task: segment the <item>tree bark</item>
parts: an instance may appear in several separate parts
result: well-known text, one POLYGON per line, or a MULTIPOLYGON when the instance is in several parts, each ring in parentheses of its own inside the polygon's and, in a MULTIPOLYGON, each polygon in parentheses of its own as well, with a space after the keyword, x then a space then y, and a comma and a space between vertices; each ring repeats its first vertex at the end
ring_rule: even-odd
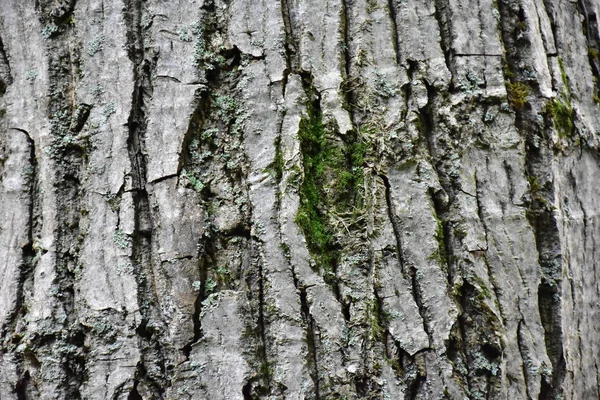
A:
POLYGON ((2 0, 0 8, 0 399, 600 399, 600 292, 599 153, 600 3, 596 0, 144 0, 2 0))

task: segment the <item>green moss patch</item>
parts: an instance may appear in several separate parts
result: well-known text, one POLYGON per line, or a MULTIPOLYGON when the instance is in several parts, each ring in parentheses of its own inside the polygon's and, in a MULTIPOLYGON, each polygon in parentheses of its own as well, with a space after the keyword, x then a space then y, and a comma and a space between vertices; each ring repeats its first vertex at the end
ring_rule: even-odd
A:
POLYGON ((341 245, 335 241, 335 230, 331 225, 330 212, 334 212, 346 215, 363 202, 361 189, 364 179, 362 167, 366 151, 366 145, 359 140, 357 136, 349 136, 336 141, 334 125, 325 124, 320 110, 316 104, 312 104, 307 107, 307 113, 300 121, 298 134, 303 162, 303 179, 299 188, 300 204, 296 218, 296 222, 303 232, 309 249, 316 263, 316 269, 330 274, 334 272, 340 256, 339 252, 341 245))
POLYGON ((511 83, 506 83, 508 100, 509 104, 513 109, 518 110, 522 109, 527 102, 527 96, 529 95, 530 91, 528 86, 521 82, 517 82, 511 83))
POLYGON ((559 58, 558 61, 561 74, 561 78, 565 89, 559 93, 559 96, 549 101, 546 106, 546 110, 552 119, 554 127, 557 131, 560 138, 565 138, 572 137, 575 131, 575 127, 574 123, 575 113, 571 103, 571 96, 569 88, 568 81, 561 58, 559 58))

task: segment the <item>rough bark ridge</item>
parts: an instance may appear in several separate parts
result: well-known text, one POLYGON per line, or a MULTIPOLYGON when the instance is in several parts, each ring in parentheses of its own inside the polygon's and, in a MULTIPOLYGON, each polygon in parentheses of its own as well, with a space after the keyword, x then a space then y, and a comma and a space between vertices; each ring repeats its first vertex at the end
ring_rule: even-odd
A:
POLYGON ((0 10, 0 399, 600 399, 600 294, 599 155, 600 3, 596 0, 144 0, 2 0, 0 10))

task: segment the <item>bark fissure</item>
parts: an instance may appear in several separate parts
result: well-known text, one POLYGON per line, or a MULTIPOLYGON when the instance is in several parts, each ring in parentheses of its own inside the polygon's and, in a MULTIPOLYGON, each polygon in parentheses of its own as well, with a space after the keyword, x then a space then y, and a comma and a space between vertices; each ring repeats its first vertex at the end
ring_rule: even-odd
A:
POLYGON ((320 388, 319 363, 318 360, 318 340, 317 336, 316 323, 310 312, 310 308, 307 296, 307 288, 303 286, 297 286, 300 298, 302 314, 305 319, 306 327, 307 325, 306 333, 306 337, 308 348, 307 362, 312 370, 311 377, 313 381, 316 400, 321 399, 320 388))
POLYGON ((405 269, 401 231, 397 218, 394 212, 394 207, 391 195, 391 188, 389 180, 386 175, 378 175, 384 184, 385 188, 385 195, 387 207, 388 217, 392 225, 394 231, 396 244, 396 254, 400 266, 401 272, 406 279, 408 277, 408 273, 405 269))
MULTIPOLYGON (((286 35, 284 44, 287 69, 287 74, 300 72, 299 67, 300 63, 299 58, 298 33, 295 24, 295 10, 293 4, 290 0, 281 0, 281 6, 285 35, 286 35)), ((285 85, 284 87, 284 95, 285 93, 285 85)))
POLYGON ((130 165, 131 191, 133 196, 134 210, 134 232, 132 240, 131 260, 135 273, 137 288, 137 299, 142 319, 136 329, 141 349, 140 362, 137 363, 134 383, 128 398, 140 398, 137 388, 141 380, 159 398, 163 398, 168 381, 165 376, 165 359, 161 351, 156 351, 162 336, 148 328, 148 324, 153 318, 153 305, 157 300, 154 293, 154 267, 156 259, 152 252, 155 223, 152 214, 148 190, 147 173, 146 137, 147 133, 147 107, 153 93, 151 77, 155 69, 156 55, 146 53, 142 20, 143 12, 140 4, 132 0, 128 0, 124 17, 127 29, 128 56, 131 62, 134 80, 132 96, 132 105, 127 121, 128 135, 127 142, 130 165))
POLYGON ((266 333, 267 327, 267 321, 265 317, 265 291, 264 284, 265 280, 263 263, 259 263, 258 268, 258 287, 259 285, 258 300, 259 304, 258 309, 258 324, 260 345, 259 346, 259 354, 260 362, 263 364, 262 369, 263 377, 266 381, 268 392, 271 392, 272 376, 271 364, 268 357, 269 349, 269 344, 266 333))
POLYGON ((516 333, 517 337, 517 343, 519 351, 520 356, 523 361, 522 366, 522 371, 525 381, 525 392, 528 399, 532 399, 529 390, 530 384, 530 380, 528 368, 531 365, 528 363, 532 362, 528 359, 528 356, 523 344, 522 331, 522 327, 524 323, 522 318, 518 321, 516 333))
MULTIPOLYGON (((600 87, 600 37, 598 37, 598 26, 597 15, 594 13, 588 13, 586 5, 586 0, 578 0, 578 8, 583 17, 582 22, 582 26, 586 37, 588 52, 588 58, 593 75, 595 79, 595 88, 593 96, 597 99, 600 99, 599 95, 600 87)), ((598 100, 594 100, 596 101, 598 104, 598 100)))
POLYGON ((0 95, 3 95, 6 91, 9 85, 13 83, 14 79, 12 73, 10 64, 9 59, 4 48, 4 43, 0 37, 0 95))
POLYGON ((456 70, 453 67, 453 57, 458 56, 465 56, 462 54, 456 54, 451 45, 452 36, 451 33, 450 18, 449 5, 448 0, 435 0, 434 5, 435 9, 434 16, 438 25, 440 36, 440 44, 448 70, 454 75, 456 70))
POLYGON ((391 26, 392 40, 392 44, 395 54, 395 59, 398 66, 402 65, 402 60, 401 56, 400 47, 399 33, 397 23, 397 13, 395 0, 388 0, 387 3, 388 10, 391 26))
POLYGON ((484 209, 481 200, 482 183, 478 179, 476 173, 474 177, 475 187, 475 195, 477 210, 478 217, 482 225, 484 231, 485 239, 485 243, 486 245, 485 250, 489 249, 488 232, 487 224, 488 224, 484 214, 484 209))
POLYGON ((75 38, 74 33, 63 21, 70 13, 73 7, 61 8, 51 8, 52 4, 39 3, 39 19, 41 23, 51 23, 58 27, 47 42, 49 86, 53 88, 48 104, 47 112, 50 117, 50 129, 51 143, 46 152, 52 160, 50 169, 53 176, 53 188, 56 194, 56 207, 58 212, 54 218, 55 228, 53 234, 55 253, 54 271, 56 275, 53 300, 53 326, 40 333, 36 350, 40 353, 50 352, 53 345, 63 349, 61 357, 41 366, 57 374, 56 384, 61 386, 60 390, 64 396, 76 399, 81 398, 80 388, 84 380, 86 355, 83 346, 85 335, 76 313, 75 292, 75 284, 77 273, 80 269, 79 252, 84 233, 78 230, 82 217, 82 202, 79 196, 82 174, 85 164, 87 141, 81 138, 70 139, 70 127, 75 116, 77 106, 74 94, 77 77, 75 73, 79 64, 79 48, 71 45, 71 41, 75 38))

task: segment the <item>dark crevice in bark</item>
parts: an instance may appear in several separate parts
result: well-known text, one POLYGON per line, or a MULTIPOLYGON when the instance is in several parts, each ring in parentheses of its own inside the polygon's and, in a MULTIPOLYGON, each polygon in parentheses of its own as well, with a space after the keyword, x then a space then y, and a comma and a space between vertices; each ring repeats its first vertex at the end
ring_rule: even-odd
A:
MULTIPOLYGON (((242 71, 244 62, 262 60, 265 56, 254 58, 241 52, 236 46, 231 49, 212 49, 227 61, 213 64, 208 60, 198 64, 199 73, 209 88, 199 89, 196 94, 197 102, 184 139, 179 168, 179 185, 193 189, 203 204, 206 230, 198 254, 200 260, 198 277, 201 284, 195 301, 193 317, 194 337, 182 350, 189 361, 193 345, 199 342, 204 334, 201 320, 204 302, 214 293, 224 289, 242 290, 241 286, 244 281, 249 307, 246 329, 249 334, 244 340, 252 350, 243 353, 250 365, 256 366, 252 376, 248 377, 240 392, 244 398, 261 398, 271 392, 272 370, 269 360, 269 349, 270 343, 267 339, 268 317, 265 312, 265 280, 262 261, 260 257, 260 239, 251 234, 252 209, 249 204, 246 182, 248 178, 245 167, 249 163, 242 149, 244 140, 242 105, 237 101, 241 93, 238 84, 244 75, 242 71), (226 273, 226 280, 218 269, 229 245, 241 253, 250 254, 241 267, 239 279, 233 271, 226 273), (223 202, 235 203, 241 210, 239 224, 220 231, 213 220, 219 216, 219 208, 223 202), (227 181, 226 186, 232 193, 226 199, 210 186, 218 180, 227 181)), ((220 29, 215 23, 216 11, 212 1, 203 7, 203 21, 205 25, 202 35, 206 43, 211 43, 213 35, 220 29)), ((277 181, 282 173, 275 170, 277 181)), ((270 167, 277 168, 275 160, 270 167)), ((276 157, 280 155, 280 150, 276 150, 276 157)))
POLYGON ((582 27, 586 37, 588 52, 588 58, 592 73, 595 79, 594 101, 598 103, 600 102, 600 40, 598 28, 598 16, 593 12, 588 12, 586 4, 586 0, 579 0, 577 4, 580 13, 583 17, 582 22, 582 27))
POLYGON ((475 184, 475 197, 477 208, 477 213, 483 229, 485 237, 485 243, 486 245, 485 250, 489 250, 488 230, 487 221, 484 214, 484 210, 481 199, 482 193, 481 194, 482 188, 482 184, 478 178, 476 173, 474 178, 475 184))
POLYGON ((132 95, 132 107, 127 121, 128 135, 127 143, 130 162, 131 192, 133 196, 135 229, 133 234, 131 260, 133 265, 137 288, 137 299, 142 319, 136 330, 140 344, 140 361, 137 365, 135 374, 138 378, 129 396, 133 399, 138 398, 137 385, 142 379, 158 398, 162 398, 169 381, 165 374, 165 357, 158 349, 161 338, 148 328, 148 323, 153 320, 153 305, 156 301, 153 285, 153 267, 155 260, 152 250, 154 225, 147 186, 147 159, 145 145, 147 126, 146 107, 152 97, 153 88, 150 80, 156 66, 156 55, 145 53, 144 36, 141 25, 142 13, 141 4, 132 0, 128 0, 124 18, 127 28, 126 32, 128 56, 132 64, 134 80, 134 87, 132 95), (153 371, 150 375, 147 371, 153 371))
MULTIPOLYGON (((246 248, 246 244, 251 240, 249 231, 240 231, 239 234, 229 235, 220 235, 214 231, 209 237, 205 234, 201 242, 198 246, 198 253, 196 257, 198 261, 197 279, 200 284, 196 289, 197 293, 192 316, 193 326, 193 338, 181 349, 186 359, 190 361, 190 356, 194 346, 201 340, 204 335, 201 317, 206 300, 212 295, 223 289, 233 288, 237 284, 234 276, 235 271, 222 272, 227 276, 218 276, 218 264, 222 257, 222 253, 228 251, 228 240, 239 244, 231 245, 241 253, 250 254, 256 253, 255 249, 246 248)), ((259 345, 254 345, 257 351, 256 359, 261 362, 263 372, 268 371, 268 364, 266 354, 266 341, 264 335, 265 324, 262 308, 264 307, 262 273, 260 263, 255 260, 251 265, 259 265, 256 270, 250 268, 249 262, 243 262, 241 273, 246 275, 246 285, 249 290, 249 302, 257 305, 258 311, 255 315, 253 308, 249 311, 252 315, 253 324, 247 329, 253 334, 253 338, 259 341, 259 345)), ((267 373, 266 376, 260 376, 251 382, 255 382, 260 378, 264 378, 269 383, 270 377, 267 373)))
POLYGON ((252 383, 250 380, 249 382, 245 384, 242 388, 242 392, 243 398, 245 400, 253 400, 252 391, 252 383))
POLYGON ((391 185, 386 175, 378 175, 382 180, 386 189, 386 200, 388 212, 388 217, 392 224, 396 240, 398 260, 401 268, 401 272, 406 280, 410 278, 410 280, 412 287, 411 293, 418 307, 420 316, 423 322, 424 329, 428 336, 431 344, 431 331, 430 331, 425 309, 422 303, 422 295, 420 291, 420 285, 417 278, 418 271, 415 267, 411 267, 408 269, 404 262, 401 234, 401 227, 397 217, 394 212, 394 207, 391 195, 391 185))
POLYGON ((528 176, 530 195, 530 202, 526 214, 533 231, 538 254, 538 260, 542 274, 541 281, 538 287, 538 307, 543 328, 545 333, 544 337, 547 353, 552 365, 552 376, 542 379, 542 391, 549 399, 562 394, 561 387, 566 372, 563 351, 562 322, 562 252, 560 244, 560 235, 553 207, 555 203, 554 192, 553 173, 549 166, 551 153, 547 146, 537 148, 526 142, 526 169, 528 176))
POLYGON ((290 5, 288 0, 280 0, 283 25, 285 36, 285 40, 283 44, 283 50, 286 62, 286 66, 283 72, 282 89, 282 95, 284 98, 286 94, 286 90, 290 74, 298 70, 299 62, 297 52, 298 46, 294 36, 295 33, 293 29, 290 5))
POLYGON ((80 132, 82 130, 88 119, 92 106, 88 104, 80 103, 75 111, 70 128, 70 131, 76 133, 80 132))
POLYGON ((190 355, 194 344, 198 342, 202 337, 202 333, 201 316, 203 303, 208 297, 207 289, 208 265, 211 264, 215 264, 215 253, 210 240, 205 240, 203 245, 199 246, 198 263, 198 278, 201 284, 197 289, 197 295, 194 304, 194 308, 192 316, 193 326, 193 336, 191 341, 181 349, 187 361, 190 359, 190 355))
POLYGON ((394 50, 396 62, 398 66, 402 65, 402 61, 400 49, 400 44, 397 17, 396 0, 388 0, 387 5, 391 24, 392 40, 392 45, 394 50))
POLYGON ((305 362, 308 368, 311 370, 310 375, 313 382, 316 397, 319 397, 318 365, 317 346, 317 340, 315 336, 315 322, 310 312, 310 308, 308 304, 307 295, 305 286, 301 286, 295 270, 292 264, 290 264, 294 286, 299 297, 301 309, 300 310, 305 332, 305 338, 307 345, 309 354, 305 355, 305 362))
MULTIPOLYGON (((300 63, 299 56, 299 43, 296 20, 296 11, 292 0, 281 0, 281 7, 286 39, 284 44, 287 67, 287 74, 291 73, 298 72, 300 63)), ((284 95, 285 93, 285 85, 284 87, 284 95)))
MULTIPOLYGON (((341 27, 343 38, 342 53, 343 51, 343 69, 344 73, 342 86, 346 86, 346 82, 350 81, 352 75, 351 71, 352 67, 352 35, 350 32, 352 25, 352 20, 351 20, 353 1, 342 0, 342 14, 341 27)), ((348 111, 353 127, 357 125, 356 124, 353 107, 356 97, 353 91, 349 86, 342 91, 345 97, 344 108, 348 111)))
POLYGON ((178 173, 176 174, 171 174, 162 176, 158 178, 156 178, 147 182, 147 184, 154 184, 171 179, 177 179, 179 178, 179 174, 178 173))
POLYGON ((416 369, 416 373, 414 378, 407 381, 407 389, 405 398, 409 400, 416 400, 422 398, 422 393, 425 388, 427 378, 426 371, 426 367, 421 365, 427 361, 423 360, 418 360, 419 357, 424 356, 424 354, 415 354, 414 359, 415 357, 414 368, 416 369))
POLYGON ((503 57, 503 54, 496 54, 478 53, 453 53, 452 55, 453 59, 455 57, 474 57, 472 56, 481 57, 503 57))
POLYGON ((440 193, 443 189, 436 192, 430 189, 430 194, 434 208, 435 215, 434 216, 438 225, 435 233, 438 244, 437 254, 436 257, 442 268, 446 268, 446 272, 448 285, 452 285, 454 277, 453 270, 453 249, 451 241, 451 229, 449 223, 446 219, 445 215, 447 211, 447 199, 445 199, 445 193, 441 194, 440 193))
POLYGON ((458 337, 455 341, 458 345, 457 354, 455 360, 455 369, 466 379, 469 393, 476 394, 482 398, 496 398, 501 392, 500 385, 502 349, 499 341, 496 337, 495 331, 500 329, 500 322, 495 319, 493 314, 489 313, 484 303, 485 298, 490 294, 477 288, 465 280, 461 286, 459 298, 461 306, 461 313, 458 319, 458 337))
MULTIPOLYGON (((277 132, 273 144, 275 153, 274 158, 268 167, 274 180, 276 196, 275 207, 275 214, 279 215, 281 210, 282 188, 282 182, 284 171, 286 167, 282 147, 282 138, 283 124, 288 110, 284 109, 277 114, 277 132)), ((281 240, 281 227, 278 223, 277 227, 278 231, 278 236, 280 240, 280 246, 283 242, 281 240)))
POLYGON ((72 13, 76 4, 76 0, 62 0, 60 1, 55 1, 50 5, 54 6, 49 10, 48 15, 50 17, 56 22, 60 23, 65 21, 72 13))
MULTIPOLYGON (((451 260, 452 248, 449 224, 446 217, 449 202, 447 193, 444 187, 435 191, 431 189, 429 190, 435 214, 434 217, 438 225, 435 233, 438 244, 437 257, 436 257, 442 268, 446 268, 448 285, 451 285, 453 281, 451 260)), ((436 92, 434 87, 426 81, 423 82, 427 90, 428 100, 427 104, 423 107, 419 109, 419 117, 421 128, 421 133, 425 138, 426 149, 431 161, 432 166, 441 185, 443 181, 438 170, 436 149, 434 143, 434 113, 433 109, 436 98, 436 92)))
POLYGON ((272 383, 272 371, 270 365, 268 354, 269 340, 268 342, 266 333, 267 327, 267 322, 265 316, 265 304, 264 285, 265 279, 262 260, 258 260, 258 321, 259 339, 260 343, 258 347, 258 357, 262 365, 260 372, 261 377, 266 383, 266 389, 270 394, 272 383))
POLYGON ((193 338, 181 350, 188 361, 194 347, 204 336, 202 322, 203 304, 211 295, 225 289, 245 290, 249 304, 249 321, 246 328, 250 336, 245 340, 253 351, 244 353, 244 357, 250 356, 249 364, 258 366, 255 376, 248 378, 240 393, 248 398, 270 392, 271 371, 267 357, 266 322, 264 311, 264 279, 261 260, 257 256, 259 243, 251 237, 250 229, 252 218, 246 185, 248 161, 242 149, 244 138, 243 122, 245 118, 238 84, 244 75, 242 66, 249 61, 255 61, 264 57, 253 58, 236 47, 228 49, 212 47, 214 36, 225 33, 217 20, 218 14, 214 2, 208 1, 201 8, 200 27, 195 34, 205 47, 196 61, 198 79, 206 85, 196 91, 195 109, 189 120, 188 128, 184 137, 179 161, 177 186, 186 189, 191 198, 196 198, 203 209, 204 221, 198 221, 205 229, 198 248, 198 269, 194 275, 198 283, 192 318, 193 324, 193 338), (236 212, 231 216, 238 223, 221 230, 216 221, 224 205, 235 205, 236 212), (242 254, 252 254, 251 261, 244 259, 243 266, 239 271, 229 271, 227 254, 236 249, 242 254), (220 57, 207 57, 206 54, 215 54, 220 57))
POLYGON ((540 400, 559 398, 562 393, 562 385, 566 372, 566 366, 563 351, 561 317, 560 302, 557 298, 556 288, 546 283, 543 283, 538 286, 538 304, 542 325, 544 329, 544 337, 547 353, 552 365, 552 375, 549 377, 544 376, 541 383, 540 400))
POLYGON ((198 294, 194 303, 194 311, 192 314, 192 321, 194 325, 194 328, 192 340, 181 349, 186 360, 189 360, 193 345, 199 341, 202 337, 202 324, 201 319, 202 307, 202 303, 206 298, 206 279, 207 275, 206 270, 206 256, 198 261, 198 277, 202 283, 198 290, 198 294))
POLYGON ((450 361, 453 367, 453 373, 461 378, 457 380, 467 391, 470 387, 469 365, 466 361, 467 348, 466 345, 466 335, 463 315, 466 313, 466 308, 464 304, 465 296, 465 289, 461 286, 460 291, 457 296, 460 304, 460 313, 458 317, 450 331, 449 339, 446 344, 446 349, 449 361, 450 361))
POLYGON ((387 205, 388 217, 392 225, 395 236, 396 244, 396 252, 401 270, 402 275, 403 274, 404 278, 408 278, 408 273, 405 269, 405 265, 403 255, 403 249, 401 231, 399 223, 396 216, 394 212, 394 207, 393 202, 391 196, 391 188, 389 180, 386 175, 378 175, 384 184, 385 188, 385 193, 386 201, 387 205))
POLYGON ((412 380, 411 384, 408 386, 407 391, 407 396, 406 398, 410 400, 415 400, 419 398, 420 397, 418 397, 426 380, 426 376, 418 375, 416 379, 412 380))
MULTIPOLYGON (((562 323, 561 319, 562 311, 561 289, 562 283, 562 254, 558 224, 553 210, 555 205, 553 175, 551 164, 552 154, 549 128, 540 126, 537 113, 531 106, 527 105, 517 109, 515 116, 515 125, 525 142, 525 170, 529 186, 529 198, 526 202, 527 208, 526 215, 534 235, 542 278, 538 287, 537 302, 541 320, 545 333, 546 352, 552 364, 552 377, 542 377, 542 389, 540 395, 560 396, 565 373, 565 364, 563 352, 562 323)), ((530 46, 528 36, 515 37, 515 26, 522 26, 525 22, 523 11, 510 6, 503 1, 499 1, 503 41, 507 55, 506 61, 510 70, 518 73, 524 48, 530 46)), ((554 36, 556 41, 556 27, 550 12, 550 18, 554 36)), ((540 96, 537 83, 528 86, 540 96)), ((552 11, 554 6, 545 2, 546 6, 552 11)))
POLYGON ((143 398, 139 393, 137 389, 139 382, 138 380, 135 380, 132 388, 127 397, 127 400, 143 400, 143 398))
POLYGON ((529 391, 531 376, 530 378, 528 368, 530 360, 527 355, 527 352, 524 346, 524 340, 522 336, 522 327, 525 321, 521 318, 518 323, 517 328, 517 342, 519 353, 521 357, 522 361, 522 372, 524 377, 525 385, 525 389, 526 395, 528 400, 532 398, 529 391))
POLYGON ((396 342, 397 350, 397 357, 392 363, 392 367, 396 373, 398 380, 402 382, 406 388, 404 399, 420 399, 423 393, 422 392, 427 379, 426 364, 426 355, 429 349, 424 349, 417 352, 412 356, 400 348, 396 342))
POLYGON ((302 286, 298 287, 301 304, 301 310, 307 328, 306 331, 306 339, 308 348, 307 363, 312 370, 310 374, 313 381, 316 400, 321 399, 320 392, 319 367, 317 351, 318 351, 318 341, 316 328, 316 324, 310 312, 309 303, 307 297, 306 287, 302 286))
MULTIPOLYGON (((452 42, 451 44, 452 37, 451 18, 448 0, 434 0, 435 11, 434 15, 438 25, 440 36, 440 46, 444 56, 446 66, 453 76, 455 75, 455 70, 453 61, 453 57, 457 55, 452 48, 452 42)), ((452 83, 449 90, 452 92, 454 87, 452 83)))
MULTIPOLYGON (((182 141, 182 149, 187 149, 187 151, 182 151, 179 156, 178 170, 178 176, 185 167, 189 167, 194 161, 189 149, 194 140, 198 140, 199 132, 218 112, 218 99, 224 96, 223 92, 228 92, 234 89, 241 76, 239 68, 242 63, 242 58, 248 59, 248 55, 242 53, 236 46, 230 49, 220 49, 215 51, 225 61, 218 65, 204 66, 198 69, 202 79, 206 81, 208 88, 202 86, 195 91, 195 106, 194 111, 189 120, 188 127, 182 141)), ((211 23, 207 23, 207 28, 202 32, 203 40, 210 42, 216 28, 211 25, 211 23)), ((219 126, 227 121, 221 121, 217 125, 218 127, 225 130, 230 128, 230 126, 219 126)), ((154 183, 171 176, 167 176, 153 180, 154 183)), ((209 19, 211 14, 207 14, 205 18, 209 19)))
POLYGON ((524 11, 520 3, 507 0, 499 0, 497 4, 499 15, 499 25, 501 37, 501 42, 504 48, 503 69, 503 73, 506 85, 509 105, 517 112, 517 119, 519 116, 519 112, 525 109, 531 109, 528 99, 529 91, 532 90, 535 94, 540 95, 538 82, 530 76, 531 66, 530 61, 527 57, 532 47, 530 30, 524 11), (521 93, 517 93, 515 88, 522 88, 521 93))
POLYGON ((419 311, 419 315, 420 315, 423 322, 423 327, 428 336, 430 345, 431 345, 432 341, 432 334, 431 330, 427 316, 428 313, 423 303, 423 295, 420 282, 419 281, 419 272, 416 268, 411 266, 409 272, 411 281, 412 289, 411 291, 414 299, 419 311))
POLYGON ((33 346, 37 352, 53 351, 42 341, 45 336, 56 341, 53 345, 73 349, 62 353, 54 365, 48 367, 56 374, 55 385, 60 388, 62 396, 75 399, 82 398, 79 389, 85 378, 85 350, 83 346, 85 337, 75 310, 75 286, 76 274, 80 267, 79 251, 84 238, 84 233, 79 231, 80 222, 83 214, 80 193, 82 175, 87 162, 88 142, 77 137, 65 144, 64 138, 68 138, 77 107, 75 92, 79 77, 77 71, 80 66, 80 47, 71 45, 75 40, 73 29, 63 20, 70 13, 71 8, 62 9, 52 8, 55 3, 39 2, 38 16, 42 25, 54 24, 57 28, 45 42, 48 58, 48 79, 51 90, 46 110, 50 120, 50 145, 47 152, 51 159, 49 170, 52 175, 56 201, 56 212, 53 236, 56 254, 54 266, 56 278, 53 284, 56 295, 49 306, 52 310, 54 332, 43 332, 36 340, 39 344, 33 346))
POLYGON ((13 79, 10 65, 5 48, 3 42, 0 37, 0 96, 6 92, 8 86, 13 83, 13 79))
POLYGON ((29 391, 31 383, 31 376, 29 371, 25 371, 25 372, 16 384, 15 389, 15 393, 18 400, 27 400, 32 399, 30 391, 29 391))
MULTIPOLYGON (((372 315, 370 316, 372 320, 371 323, 371 328, 373 340, 382 342, 384 349, 384 354, 387 355, 391 352, 388 346, 388 340, 391 336, 389 330, 388 318, 383 309, 383 300, 380 296, 377 289, 377 285, 373 282, 372 292, 373 296, 372 303, 370 311, 372 315)), ((397 349, 400 349, 399 345, 397 349)))
POLYGON ((550 22, 550 25, 554 47, 556 51, 555 53, 547 53, 547 57, 554 57, 558 56, 559 48, 558 43, 557 28, 555 19, 553 14, 555 7, 555 2, 551 0, 543 0, 544 8, 550 22))
MULTIPOLYGON (((151 348, 146 349, 145 353, 136 366, 135 378, 133 382, 133 386, 129 394, 128 399, 143 399, 138 390, 140 382, 146 382, 146 389, 152 389, 153 391, 151 395, 153 399, 161 400, 165 399, 165 389, 171 384, 162 378, 166 372, 164 362, 155 366, 158 367, 158 371, 150 371, 146 369, 146 365, 150 366, 153 360, 149 355, 151 355, 155 358, 162 357, 162 350, 157 342, 153 340, 151 348)), ((155 332, 147 330, 140 332, 138 328, 136 332, 144 338, 150 339, 155 332)))

